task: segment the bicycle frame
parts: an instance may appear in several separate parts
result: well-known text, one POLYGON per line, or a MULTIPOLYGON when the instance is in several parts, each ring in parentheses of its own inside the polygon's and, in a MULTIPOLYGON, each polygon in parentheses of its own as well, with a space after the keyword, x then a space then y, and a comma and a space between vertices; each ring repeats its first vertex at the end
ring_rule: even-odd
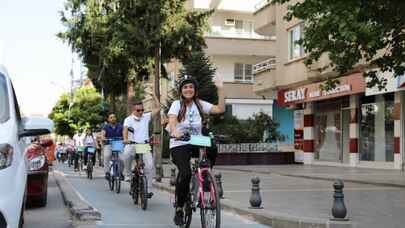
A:
MULTIPOLYGON (((204 199, 204 195, 205 193, 203 189, 204 187, 204 174, 206 173, 210 173, 210 169, 209 166, 205 167, 203 163, 203 162, 208 160, 207 157, 207 152, 206 148, 202 148, 204 149, 200 149, 200 159, 199 159, 195 162, 198 163, 198 168, 194 167, 194 174, 197 178, 199 186, 198 193, 200 199, 204 199)), ((211 187, 210 190, 210 194, 215 196, 214 189, 214 188, 211 187)), ((207 206, 204 200, 202 200, 202 207, 206 207, 207 206)), ((213 203, 216 203, 217 200, 214 196, 213 203)))
POLYGON ((113 169, 113 171, 112 176, 116 176, 118 172, 118 168, 119 169, 117 166, 119 165, 119 152, 117 151, 112 151, 111 161, 111 165, 110 170, 113 169))

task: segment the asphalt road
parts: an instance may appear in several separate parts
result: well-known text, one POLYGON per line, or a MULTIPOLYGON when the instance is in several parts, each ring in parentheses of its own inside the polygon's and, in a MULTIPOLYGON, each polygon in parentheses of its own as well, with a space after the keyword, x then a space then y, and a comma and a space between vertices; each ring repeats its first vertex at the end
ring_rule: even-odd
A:
MULTIPOLYGON (((152 227, 161 228, 175 227, 173 221, 174 210, 172 206, 174 197, 170 194, 165 192, 154 190, 154 196, 149 202, 148 210, 144 211, 132 202, 129 193, 129 184, 124 182, 122 186, 122 190, 120 194, 113 193, 107 187, 107 183, 103 177, 102 170, 96 170, 95 177, 92 181, 85 178, 84 174, 79 174, 74 172, 70 169, 63 165, 58 167, 59 170, 63 171, 68 179, 83 198, 87 201, 94 207, 102 213, 102 221, 97 222, 97 227, 104 228, 113 228, 118 227, 123 228, 127 227, 148 228, 152 227)), ((262 225, 248 219, 223 211, 221 228, 265 228, 270 226, 262 225)), ((191 227, 196 228, 200 227, 199 213, 195 213, 191 227)))

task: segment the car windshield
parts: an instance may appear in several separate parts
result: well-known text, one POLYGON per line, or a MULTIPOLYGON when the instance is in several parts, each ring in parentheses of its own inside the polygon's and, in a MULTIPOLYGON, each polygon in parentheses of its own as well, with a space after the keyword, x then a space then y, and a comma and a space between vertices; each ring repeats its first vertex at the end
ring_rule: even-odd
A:
POLYGON ((0 123, 2 123, 8 120, 9 118, 9 105, 7 89, 7 85, 5 76, 0 73, 0 123))

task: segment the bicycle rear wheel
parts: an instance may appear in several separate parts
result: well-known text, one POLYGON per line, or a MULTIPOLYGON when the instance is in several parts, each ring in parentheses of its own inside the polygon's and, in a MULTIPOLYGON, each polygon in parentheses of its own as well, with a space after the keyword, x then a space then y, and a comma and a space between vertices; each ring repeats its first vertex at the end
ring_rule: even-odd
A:
POLYGON ((141 208, 144 210, 146 210, 148 205, 148 184, 146 176, 142 176, 140 179, 139 185, 140 189, 139 194, 141 202, 141 208))
POLYGON ((203 198, 199 199, 200 201, 200 206, 201 224, 202 228, 220 228, 221 218, 221 207, 219 195, 217 190, 217 186, 215 181, 209 172, 207 172, 204 182, 204 185, 207 184, 209 192, 203 192, 203 198))

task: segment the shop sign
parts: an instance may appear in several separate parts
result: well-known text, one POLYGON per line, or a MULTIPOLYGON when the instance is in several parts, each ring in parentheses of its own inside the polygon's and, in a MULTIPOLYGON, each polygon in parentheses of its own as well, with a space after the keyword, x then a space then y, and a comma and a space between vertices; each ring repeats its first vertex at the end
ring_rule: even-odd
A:
POLYGON ((295 101, 304 100, 306 95, 306 88, 299 88, 299 89, 288 91, 284 93, 284 98, 285 102, 291 102, 295 101))
MULTIPOLYGON (((378 72, 376 76, 380 79, 385 79, 387 83, 384 89, 381 90, 376 86, 370 88, 366 88, 366 93, 365 91, 366 96, 388 93, 403 90, 405 89, 405 77, 404 75, 396 76, 396 78, 392 72, 378 72)), ((367 78, 367 80, 371 80, 369 79, 367 78)))
POLYGON ((292 89, 288 90, 282 90, 278 91, 278 98, 277 100, 280 105, 287 105, 306 102, 326 99, 353 94, 365 92, 365 82, 362 73, 356 73, 351 75, 339 78, 339 84, 337 84, 335 88, 328 91, 321 90, 320 85, 325 82, 311 84, 297 88, 292 89))

